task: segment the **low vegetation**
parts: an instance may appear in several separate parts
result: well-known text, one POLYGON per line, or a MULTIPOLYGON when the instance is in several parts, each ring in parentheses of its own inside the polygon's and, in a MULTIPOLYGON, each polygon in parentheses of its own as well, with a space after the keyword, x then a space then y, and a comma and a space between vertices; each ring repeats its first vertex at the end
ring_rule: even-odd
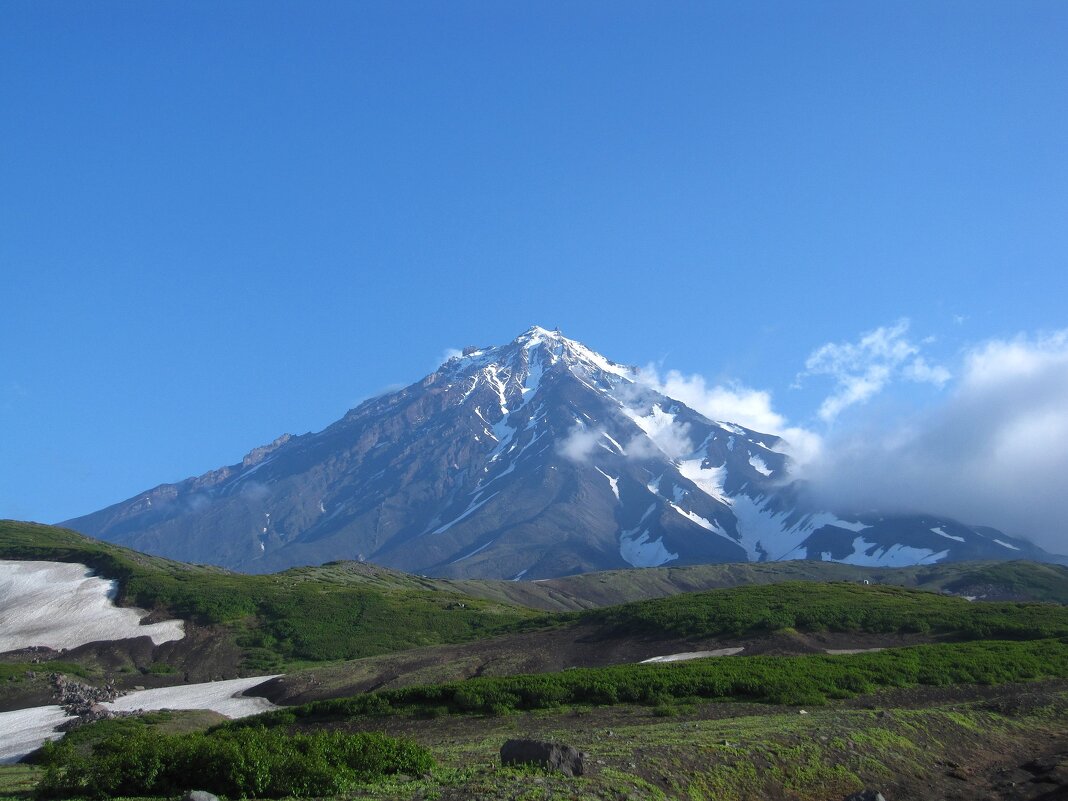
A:
POLYGON ((698 699, 748 701, 793 705, 819 705, 836 698, 846 698, 886 688, 964 684, 999 684, 1048 678, 1068 678, 1068 640, 1039 640, 1023 642, 985 642, 936 644, 846 656, 809 655, 788 657, 713 658, 680 663, 653 665, 621 665, 542 674, 476 678, 443 684, 409 687, 341 699, 318 701, 229 724, 234 727, 283 726, 302 721, 319 721, 398 715, 433 716, 474 713, 496 715, 522 710, 549 709, 569 705, 606 705, 627 704, 666 705, 698 699))
POLYGON ((259 729, 168 735, 141 728, 100 739, 86 754, 70 743, 49 744, 40 759, 47 768, 36 789, 42 798, 145 796, 172 796, 189 789, 200 789, 234 798, 320 797, 341 795, 357 785, 399 773, 417 775, 429 771, 435 763, 428 750, 409 741, 370 733, 351 734, 321 731, 310 734, 287 734, 276 730, 259 729))
POLYGON ((32 677, 46 676, 51 673, 62 673, 83 678, 90 676, 90 671, 80 665, 70 662, 54 660, 39 662, 0 662, 0 682, 20 682, 32 677))
POLYGON ((1031 639, 1068 636, 1068 607, 1035 603, 975 603, 956 597, 898 587, 837 582, 833 583, 788 582, 772 585, 758 585, 677 595, 580 613, 581 620, 599 623, 618 633, 630 636, 655 634, 691 638, 740 638, 782 630, 920 634, 930 634, 962 639, 1031 639))

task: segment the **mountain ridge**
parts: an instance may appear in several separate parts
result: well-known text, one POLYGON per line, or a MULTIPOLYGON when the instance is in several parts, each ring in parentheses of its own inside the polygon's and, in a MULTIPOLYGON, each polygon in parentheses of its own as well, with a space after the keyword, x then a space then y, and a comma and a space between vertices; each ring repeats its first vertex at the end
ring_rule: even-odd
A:
POLYGON ((365 401, 320 432, 280 438, 250 451, 239 463, 152 490, 65 524, 86 534, 184 561, 209 562, 252 573, 342 559, 365 560, 413 573, 452 577, 531 579, 618 568, 807 558, 886 566, 968 559, 1054 558, 1024 540, 936 515, 842 514, 812 506, 804 498, 803 485, 792 476, 788 446, 779 436, 708 418, 642 382, 639 370, 616 363, 562 333, 534 326, 506 345, 467 348, 418 382, 365 401))

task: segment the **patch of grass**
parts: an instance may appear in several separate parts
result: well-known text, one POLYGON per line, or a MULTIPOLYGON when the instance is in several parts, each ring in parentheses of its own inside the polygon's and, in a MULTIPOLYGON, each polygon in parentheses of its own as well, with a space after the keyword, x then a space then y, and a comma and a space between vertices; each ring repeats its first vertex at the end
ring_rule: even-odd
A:
POLYGON ((39 678, 53 672, 76 676, 85 678, 90 676, 90 671, 83 666, 73 663, 57 660, 51 660, 40 662, 0 662, 0 681, 19 682, 30 678, 30 673, 39 678))
POLYGON ((0 765, 0 799, 27 799, 32 797, 35 788, 43 772, 39 767, 29 765, 16 764, 14 765, 0 765))

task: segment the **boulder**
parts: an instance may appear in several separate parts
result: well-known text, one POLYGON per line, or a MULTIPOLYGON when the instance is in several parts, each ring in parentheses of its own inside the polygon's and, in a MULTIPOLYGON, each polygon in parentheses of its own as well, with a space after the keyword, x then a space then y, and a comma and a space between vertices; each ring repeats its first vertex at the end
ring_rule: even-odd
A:
POLYGON ((206 791, 200 790, 189 790, 181 797, 181 801, 220 801, 218 797, 206 791))
POLYGON ((845 801, 887 801, 879 791, 872 789, 866 789, 852 794, 846 797, 845 801))
POLYGON ((525 739, 509 739, 500 750, 502 765, 535 765, 570 776, 582 776, 585 770, 584 763, 587 755, 568 745, 525 739))

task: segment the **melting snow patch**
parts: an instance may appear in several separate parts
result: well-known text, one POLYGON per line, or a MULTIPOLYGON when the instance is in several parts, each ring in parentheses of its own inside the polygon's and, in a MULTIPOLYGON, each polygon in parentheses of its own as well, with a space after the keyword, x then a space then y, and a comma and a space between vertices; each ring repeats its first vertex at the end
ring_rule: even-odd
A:
POLYGON ((1018 547, 995 538, 994 542, 1004 547, 1012 550, 1019 551, 1020 549, 1018 547))
POLYGON ((620 535, 620 554, 623 559, 634 567, 654 567, 678 558, 678 554, 674 554, 668 551, 662 542, 662 537, 650 542, 648 530, 642 530, 642 525, 645 521, 656 509, 656 504, 652 503, 647 509, 635 528, 622 531, 620 535))
POLYGON ((433 534, 439 534, 444 532, 457 523, 461 521, 476 511, 495 497, 500 492, 498 491, 478 503, 472 502, 467 509, 456 518, 433 531, 433 534))
POLYGON ((806 522, 806 526, 807 530, 811 531, 824 526, 830 526, 857 532, 870 528, 872 526, 859 522, 845 521, 830 513, 818 513, 809 517, 806 522))
POLYGON ((653 657, 648 659, 643 660, 638 664, 664 663, 684 661, 701 658, 714 657, 729 656, 737 654, 743 651, 744 647, 730 647, 707 651, 685 652, 662 656, 653 657))
POLYGON ((742 436, 746 436, 746 430, 735 424, 724 421, 716 421, 716 424, 720 427, 726 430, 742 436))
POLYGON ((0 560, 0 653, 33 646, 46 646, 57 650, 74 648, 86 643, 149 636, 155 645, 184 638, 183 621, 173 620, 142 626, 140 621, 148 613, 140 609, 115 607, 113 600, 117 593, 117 582, 96 576, 86 565, 58 562, 0 560))
POLYGON ((166 709, 185 710, 210 710, 231 718, 241 718, 278 708, 265 698, 247 697, 242 693, 278 676, 273 675, 152 689, 133 692, 103 705, 114 711, 149 711, 166 709))
POLYGON ((489 547, 495 540, 495 538, 464 555, 463 555, 448 564, 454 564, 467 559, 475 555, 489 547))
POLYGON ((715 500, 722 502, 727 502, 725 496, 723 487, 726 476, 726 465, 715 467, 702 468, 703 458, 679 461, 678 468, 680 474, 691 481, 706 494, 715 500))
POLYGON ((618 478, 613 478, 599 468, 594 468, 608 480, 612 491, 618 501, 620 497, 618 486, 618 478))
POLYGON ((16 762, 41 746, 47 741, 62 738, 63 732, 55 732, 55 728, 70 717, 59 705, 48 706, 4 712, 0 712, 0 764, 10 764, 16 762))
POLYGON ((805 534, 787 526, 784 521, 786 514, 772 512, 747 495, 740 494, 730 498, 729 502, 735 517, 741 544, 753 562, 763 559, 773 561, 787 558, 796 551, 805 534))
POLYGON ((680 515, 703 528, 726 538, 736 544, 734 540, 730 537, 724 529, 717 524, 713 523, 691 511, 684 510, 673 502, 668 501, 669 506, 680 515))
POLYGON ((635 537, 633 531, 622 533, 620 540, 620 555, 626 562, 634 567, 656 567, 678 558, 678 554, 669 552, 663 544, 662 539, 650 541, 648 532, 644 531, 639 535, 635 537))
POLYGON ((945 538, 961 542, 965 542, 965 539, 963 537, 952 535, 947 533, 940 527, 934 527, 929 529, 934 533, 939 535, 945 538))
MULTIPOLYGON (((166 709, 197 710, 202 709, 211 710, 231 718, 240 718, 276 709, 275 705, 263 698, 246 697, 241 694, 277 676, 261 676, 234 680, 185 685, 134 692, 103 705, 114 711, 150 711, 166 709)), ((64 733, 55 731, 56 726, 71 718, 59 705, 46 706, 0 713, 0 764, 15 763, 48 741, 60 739, 64 733)))
POLYGON ((765 476, 770 476, 773 471, 759 455, 754 454, 750 456, 749 461, 750 465, 756 470, 765 476))
POLYGON ((877 543, 868 542, 862 537, 856 537, 853 544, 853 553, 839 560, 845 563, 862 566, 899 567, 938 562, 948 555, 948 551, 935 552, 929 549, 917 548, 898 544, 885 548, 877 543))

